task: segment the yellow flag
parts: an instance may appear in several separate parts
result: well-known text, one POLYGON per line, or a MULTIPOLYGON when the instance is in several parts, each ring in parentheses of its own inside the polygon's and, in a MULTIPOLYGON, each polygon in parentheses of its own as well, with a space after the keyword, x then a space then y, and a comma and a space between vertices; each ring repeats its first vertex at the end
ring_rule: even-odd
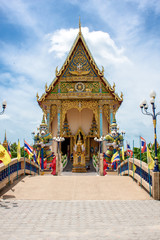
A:
POLYGON ((39 151, 37 160, 38 164, 39 166, 40 164, 40 151, 39 151))
POLYGON ((33 155, 34 154, 28 154, 28 159, 30 160, 33 155))
POLYGON ((3 163, 6 167, 11 161, 11 158, 8 153, 2 145, 0 145, 0 159, 3 163))
POLYGON ((124 158, 124 147, 122 147, 122 160, 126 160, 124 158))
MULTIPOLYGON (((133 163, 133 174, 134 174, 136 170, 136 167, 133 163)), ((132 174, 132 176, 133 176, 133 175, 132 174)))
POLYGON ((152 157, 151 156, 150 151, 147 145, 147 155, 148 167, 149 169, 153 169, 154 167, 154 161, 152 157))
POLYGON ((20 141, 18 139, 17 152, 17 157, 18 161, 19 161, 21 157, 20 146, 20 141))

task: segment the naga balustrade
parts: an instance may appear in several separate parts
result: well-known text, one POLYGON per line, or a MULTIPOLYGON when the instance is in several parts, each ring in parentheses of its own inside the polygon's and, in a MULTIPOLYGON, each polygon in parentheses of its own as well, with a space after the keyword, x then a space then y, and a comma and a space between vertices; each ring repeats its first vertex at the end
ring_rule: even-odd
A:
POLYGON ((17 158, 12 159, 10 163, 6 166, 2 163, 0 165, 0 190, 6 186, 7 185, 13 183, 13 182, 16 178, 17 180, 19 176, 28 174, 31 175, 35 175, 39 174, 39 165, 25 158, 25 160, 22 156, 18 162, 17 158))
POLYGON ((148 164, 137 159, 129 158, 128 158, 119 165, 117 169, 119 175, 126 175, 130 176, 141 186, 150 193, 150 194, 154 199, 159 200, 160 200, 160 173, 158 172, 153 172, 153 170, 149 170, 148 168, 148 164))

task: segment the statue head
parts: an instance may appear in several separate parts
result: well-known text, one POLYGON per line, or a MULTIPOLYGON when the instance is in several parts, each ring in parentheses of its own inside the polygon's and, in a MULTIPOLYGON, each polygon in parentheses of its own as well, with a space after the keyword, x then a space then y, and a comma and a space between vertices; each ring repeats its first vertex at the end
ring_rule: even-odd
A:
POLYGON ((113 119, 112 124, 110 126, 111 135, 114 137, 115 136, 118 134, 118 130, 117 126, 116 119, 113 119))
POLYGON ((42 123, 40 125, 40 129, 39 127, 40 135, 43 137, 46 133, 47 135, 48 127, 45 120, 45 114, 43 114, 42 123))

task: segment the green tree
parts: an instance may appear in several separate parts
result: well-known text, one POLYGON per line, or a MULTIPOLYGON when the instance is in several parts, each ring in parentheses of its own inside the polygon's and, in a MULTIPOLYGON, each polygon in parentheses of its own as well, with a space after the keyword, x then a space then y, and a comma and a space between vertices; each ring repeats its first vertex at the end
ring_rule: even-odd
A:
MULTIPOLYGON (((11 158, 16 158, 17 156, 17 143, 15 142, 13 143, 12 143, 10 147, 11 147, 11 158)), ((25 146, 21 147, 21 156, 24 157, 24 147, 25 146)), ((25 152, 25 157, 29 158, 28 157, 28 155, 26 151, 25 152)))

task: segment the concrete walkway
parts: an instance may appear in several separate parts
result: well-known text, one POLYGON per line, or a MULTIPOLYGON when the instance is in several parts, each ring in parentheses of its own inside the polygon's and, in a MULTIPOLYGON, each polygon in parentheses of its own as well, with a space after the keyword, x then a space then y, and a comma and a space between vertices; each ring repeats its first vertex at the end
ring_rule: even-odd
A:
POLYGON ((116 176, 108 175, 104 177, 94 176, 83 176, 79 174, 74 176, 62 176, 56 177, 51 175, 37 176, 27 176, 20 181, 13 187, 8 191, 2 194, 1 197, 3 199, 11 199, 36 200, 83 200, 144 200, 151 199, 148 193, 136 184, 130 177, 126 176, 116 176))

